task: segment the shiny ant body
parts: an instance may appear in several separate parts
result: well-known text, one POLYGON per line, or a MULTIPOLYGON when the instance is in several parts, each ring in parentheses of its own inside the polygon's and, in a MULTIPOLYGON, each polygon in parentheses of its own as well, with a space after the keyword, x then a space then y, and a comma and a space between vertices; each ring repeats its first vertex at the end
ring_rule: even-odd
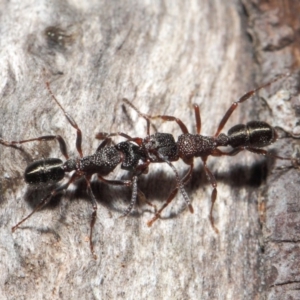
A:
MULTIPOLYGON (((152 116, 142 113, 136 108, 125 98, 125 102, 133 108, 139 115, 148 120, 160 118, 165 121, 173 121, 178 124, 182 132, 177 141, 177 155, 168 157, 169 162, 181 159, 191 167, 182 179, 183 185, 187 184, 191 176, 194 164, 194 158, 200 157, 203 163, 206 175, 213 189, 211 196, 211 206, 209 216, 211 224, 217 234, 218 230, 214 223, 213 213, 213 209, 217 196, 217 182, 214 176, 207 166, 207 160, 209 156, 233 156, 244 150, 262 155, 266 155, 285 160, 290 160, 293 164, 293 159, 274 155, 263 149, 260 149, 272 144, 277 140, 278 136, 276 129, 284 130, 282 128, 269 126, 266 122, 256 121, 252 121, 245 124, 238 124, 229 129, 227 135, 221 132, 232 114, 240 103, 244 102, 252 96, 259 90, 268 86, 279 79, 288 75, 283 75, 255 89, 248 92, 231 105, 219 123, 216 133, 212 136, 204 136, 200 134, 201 130, 201 120, 199 106, 194 104, 194 108, 196 123, 196 134, 191 134, 184 123, 179 119, 173 116, 163 115, 152 116), (231 146, 231 150, 227 152, 220 150, 219 147, 226 147, 231 146)), ((166 208, 176 195, 178 188, 175 188, 171 193, 168 199, 156 213, 154 217, 147 223, 150 227, 160 216, 162 211, 166 208)), ((152 148, 150 146, 149 151, 155 150, 155 142, 152 148)), ((287 133, 287 137, 296 137, 287 133)))

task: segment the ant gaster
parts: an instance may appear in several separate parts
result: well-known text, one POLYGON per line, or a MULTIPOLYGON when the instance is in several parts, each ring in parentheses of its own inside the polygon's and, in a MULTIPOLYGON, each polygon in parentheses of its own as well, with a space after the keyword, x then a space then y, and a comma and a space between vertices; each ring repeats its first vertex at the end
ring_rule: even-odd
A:
MULTIPOLYGON (((229 130, 227 135, 221 132, 232 114, 240 103, 242 103, 248 99, 261 89, 266 87, 281 78, 289 74, 285 74, 255 89, 248 92, 231 105, 219 123, 216 133, 212 136, 206 136, 200 135, 201 129, 201 120, 199 106, 194 104, 194 108, 196 123, 196 134, 191 134, 183 122, 179 119, 173 116, 163 115, 152 116, 141 113, 127 100, 124 100, 139 113, 143 117, 149 120, 159 118, 165 121, 175 121, 179 126, 182 132, 177 141, 178 152, 178 156, 169 157, 169 161, 174 161, 180 158, 191 167, 182 180, 183 185, 187 184, 191 176, 195 157, 201 157, 206 175, 213 189, 211 196, 211 206, 209 216, 211 224, 217 234, 218 230, 214 223, 213 213, 213 209, 217 196, 217 182, 214 176, 207 166, 207 160, 209 156, 233 156, 244 150, 263 155, 268 155, 279 159, 292 161, 292 159, 274 155, 260 148, 268 146, 276 141, 279 136, 274 129, 280 127, 273 127, 265 122, 257 121, 252 121, 245 124, 239 124, 234 126, 229 130), (223 146, 230 146, 234 148, 227 153, 217 148, 223 146)), ((147 223, 149 227, 160 217, 161 213, 168 205, 172 201, 176 194, 178 189, 176 188, 171 193, 168 199, 156 213, 154 217, 147 223)), ((155 146, 152 148, 155 150, 155 146)))

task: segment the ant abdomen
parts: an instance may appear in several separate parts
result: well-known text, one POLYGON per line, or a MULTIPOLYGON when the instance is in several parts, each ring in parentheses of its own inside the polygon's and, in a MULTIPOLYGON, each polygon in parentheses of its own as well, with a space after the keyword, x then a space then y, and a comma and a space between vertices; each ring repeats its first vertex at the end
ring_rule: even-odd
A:
POLYGON ((265 122, 259 121, 252 121, 245 124, 240 124, 236 125, 229 130, 228 133, 229 140, 228 144, 234 148, 241 147, 256 147, 258 148, 267 146, 273 143, 277 138, 276 132, 275 132, 274 128, 265 122))
POLYGON ((42 160, 36 161, 27 166, 25 170, 24 177, 25 181, 29 184, 52 183, 58 182, 64 178, 65 172, 63 168, 63 161, 59 159, 55 158, 48 158, 42 160))

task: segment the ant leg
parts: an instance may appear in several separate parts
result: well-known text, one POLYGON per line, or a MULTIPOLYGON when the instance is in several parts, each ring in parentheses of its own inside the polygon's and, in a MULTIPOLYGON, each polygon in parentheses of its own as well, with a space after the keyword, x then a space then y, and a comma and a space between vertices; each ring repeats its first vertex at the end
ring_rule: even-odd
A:
POLYGON ((180 119, 173 116, 165 115, 157 115, 155 116, 149 116, 149 118, 154 119, 160 118, 161 119, 164 121, 175 121, 179 126, 183 134, 185 134, 189 133, 187 128, 186 126, 180 119))
POLYGON ((273 154, 265 150, 259 148, 245 147, 245 150, 247 150, 253 153, 259 154, 261 155, 268 156, 279 159, 283 160, 287 160, 292 161, 292 159, 290 158, 280 156, 276 155, 273 154))
POLYGON ((129 180, 107 180, 100 176, 98 176, 99 179, 108 184, 117 185, 130 186, 134 187, 132 189, 132 194, 130 204, 121 217, 124 217, 128 215, 132 210, 136 202, 137 195, 142 195, 145 197, 143 193, 138 189, 137 184, 137 176, 133 176, 132 180, 131 181, 129 180))
POLYGON ((132 187, 132 191, 131 200, 129 205, 122 215, 121 217, 125 217, 125 216, 129 215, 136 203, 137 195, 138 195, 137 186, 137 181, 138 177, 136 176, 137 175, 133 176, 131 183, 132 187))
MULTIPOLYGON (((95 135, 96 139, 102 140, 107 139, 114 136, 121 136, 127 139, 127 141, 132 141, 136 143, 137 145, 141 146, 143 143, 143 139, 137 137, 133 138, 130 136, 122 132, 112 133, 109 134, 104 132, 100 132, 95 135)), ((100 145, 98 149, 99 149, 101 145, 100 145)))
POLYGON ((97 215, 97 204, 96 199, 92 191, 90 182, 91 176, 85 176, 85 178, 87 185, 87 191, 90 197, 91 197, 92 203, 93 211, 90 224, 90 249, 93 256, 95 260, 97 259, 97 255, 95 254, 92 240, 93 234, 93 229, 96 221, 97 215))
POLYGON ((153 204, 147 200, 145 195, 138 187, 137 191, 138 195, 138 199, 143 201, 144 202, 148 205, 152 207, 153 207, 153 208, 156 214, 157 210, 157 206, 154 204, 153 204))
POLYGON ((196 124, 196 131, 198 135, 200 134, 201 130, 201 123, 200 110, 198 105, 196 104, 193 105, 194 109, 196 124))
MULTIPOLYGON (((178 192, 179 187, 176 187, 176 188, 172 190, 163 206, 156 212, 154 217, 150 220, 147 223, 148 227, 151 227, 155 221, 159 218, 160 218, 161 213, 172 201, 178 192)), ((193 163, 192 163, 188 171, 182 179, 183 185, 186 185, 190 179, 192 174, 193 167, 193 163)), ((193 213, 193 209, 191 205, 190 211, 193 213), (191 210, 192 208, 192 212, 191 210)))
POLYGON ((12 141, 10 142, 0 139, 0 144, 2 144, 6 146, 14 148, 19 149, 17 145, 20 144, 36 141, 48 141, 57 140, 59 144, 61 153, 63 154, 66 159, 69 159, 69 156, 68 156, 66 144, 63 138, 59 135, 50 135, 46 136, 41 136, 41 137, 24 140, 16 141, 12 141))
POLYGON ((210 154, 213 156, 234 156, 238 154, 240 152, 246 150, 250 152, 255 153, 261 155, 268 156, 279 159, 284 160, 288 160, 292 161, 292 159, 287 157, 283 157, 278 155, 275 155, 265 150, 259 148, 247 147, 239 147, 234 149, 229 152, 224 152, 218 149, 216 149, 210 154))
MULTIPOLYGON (((148 168, 149 162, 145 162, 144 164, 138 166, 135 171, 135 175, 133 175, 132 179, 127 181, 121 180, 115 180, 113 181, 104 179, 102 176, 98 175, 99 179, 109 184, 119 185, 132 186, 132 192, 130 204, 121 217, 125 217, 126 216, 131 212, 133 208, 136 203, 137 195, 141 195, 145 198, 144 194, 138 189, 137 184, 138 176, 144 173, 148 168)), ((145 202, 149 204, 148 200, 145 202)), ((154 205, 149 205, 152 206, 154 205)))
POLYGON ((137 195, 142 198, 144 202, 145 202, 152 207, 154 207, 156 213, 157 210, 156 206, 147 201, 145 196, 138 188, 137 184, 138 176, 140 176, 140 175, 148 172, 149 161, 148 163, 148 161, 138 166, 135 171, 135 174, 139 174, 133 176, 131 182, 132 188, 132 192, 130 204, 121 217, 125 217, 126 216, 131 212, 136 203, 137 195))
POLYGON ((53 191, 40 201, 40 202, 30 214, 19 222, 14 226, 12 228, 12 232, 14 232, 22 223, 28 219, 36 212, 49 203, 50 200, 57 194, 62 191, 66 190, 70 184, 76 180, 79 177, 77 173, 74 173, 67 183, 53 190, 53 191))
POLYGON ((280 138, 280 139, 285 138, 300 139, 300 135, 299 134, 297 135, 290 133, 285 130, 281 127, 277 126, 274 127, 276 134, 277 132, 277 138, 280 138), (281 132, 285 135, 280 136, 280 137, 278 136, 278 132, 281 132))
POLYGON ((171 167, 175 174, 177 183, 177 187, 180 191, 191 213, 195 212, 194 211, 194 210, 191 203, 190 199, 184 188, 184 183, 183 185, 182 179, 181 181, 177 170, 171 162, 164 157, 158 153, 158 157, 161 159, 171 167))
POLYGON ((211 154, 212 156, 219 157, 224 155, 225 156, 234 156, 238 154, 240 152, 246 150, 246 147, 237 147, 239 148, 235 148, 228 152, 224 152, 219 149, 214 149, 211 154))
POLYGON ((150 119, 155 119, 159 118, 165 121, 175 121, 180 127, 183 133, 188 133, 187 127, 186 126, 181 120, 177 118, 172 116, 164 115, 151 116, 140 112, 128 99, 124 98, 123 97, 123 101, 132 108, 142 117, 147 121, 147 135, 150 135, 150 119))
POLYGON ((126 186, 128 187, 132 185, 132 181, 128 180, 109 180, 104 178, 100 175, 98 173, 98 179, 102 181, 107 184, 121 186, 126 186))
POLYGON ((224 152, 218 149, 216 149, 210 154, 213 156, 234 156, 238 154, 240 152, 246 150, 253 153, 261 155, 268 156, 279 159, 293 161, 291 158, 279 156, 280 155, 275 155, 265 150, 258 148, 248 147, 244 146, 246 147, 239 147, 234 149, 229 152, 224 152))
POLYGON ((147 124, 147 134, 149 137, 150 133, 150 122, 149 118, 150 119, 148 115, 141 113, 129 100, 125 98, 121 99, 129 106, 137 112, 139 116, 145 119, 147 124))
MULTIPOLYGON (((164 121, 171 121, 176 122, 179 126, 183 134, 188 134, 189 132, 186 126, 180 119, 173 116, 165 115, 148 116, 150 115, 146 116, 151 119, 157 119, 159 118, 163 120, 164 121)), ((195 114, 196 124, 197 133, 200 134, 201 126, 201 122, 200 113, 198 105, 194 105, 195 114)))
POLYGON ((277 81, 282 78, 291 75, 288 73, 278 76, 278 77, 263 85, 246 93, 235 102, 232 103, 232 104, 225 114, 220 122, 217 130, 214 136, 215 137, 217 137, 220 133, 224 127, 230 117, 240 103, 242 103, 248 99, 261 89, 271 85, 273 83, 277 81))
POLYGON ((300 147, 299 145, 295 145, 293 150, 291 161, 292 162, 292 166, 290 168, 292 167, 296 169, 299 169, 300 165, 300 147))
POLYGON ((214 176, 208 168, 206 164, 207 156, 206 158, 202 158, 202 159, 207 177, 213 188, 213 190, 211 196, 211 205, 209 217, 211 224, 211 225, 216 233, 218 234, 219 232, 218 228, 215 226, 214 222, 213 213, 213 209, 217 196, 217 184, 216 180, 214 176))
POLYGON ((19 150, 24 151, 19 145, 18 147, 18 143, 16 144, 14 144, 11 142, 6 141, 1 138, 0 139, 0 144, 4 145, 5 146, 13 148, 19 150))
POLYGON ((48 82, 46 82, 46 86, 50 94, 54 100, 63 112, 66 118, 72 127, 76 129, 77 133, 76 142, 76 148, 81 158, 82 156, 83 158, 82 147, 81 148, 82 141, 82 133, 79 127, 75 121, 65 110, 55 96, 50 88, 50 83, 48 82))
POLYGON ((95 137, 96 137, 96 139, 102 140, 115 136, 121 136, 129 140, 133 138, 132 137, 122 132, 112 133, 109 134, 105 132, 100 132, 98 133, 97 133, 95 137))
POLYGON ((111 144, 112 140, 109 138, 105 138, 103 141, 98 147, 96 151, 97 152, 104 148, 104 147, 112 145, 111 144))

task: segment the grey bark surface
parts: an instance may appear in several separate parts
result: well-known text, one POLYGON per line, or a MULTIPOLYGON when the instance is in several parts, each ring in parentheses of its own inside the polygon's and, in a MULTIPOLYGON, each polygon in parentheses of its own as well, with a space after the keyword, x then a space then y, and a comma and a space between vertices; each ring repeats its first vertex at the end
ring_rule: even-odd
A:
MULTIPOLYGON (((85 155, 92 154, 100 143, 95 138, 95 133, 123 131, 133 136, 146 136, 145 122, 128 108, 122 109, 122 98, 126 97, 143 112, 151 114, 168 114, 181 118, 191 131, 196 130, 192 104, 200 104, 203 134, 213 135, 222 117, 232 102, 254 87, 254 75, 259 73, 258 52, 254 53, 255 31, 251 41, 246 30, 251 23, 252 5, 245 3, 248 17, 239 1, 160 1, 148 3, 141 1, 91 1, 85 2, 37 1, 33 4, 27 0, 20 2, 0 2, 0 49, 1 54, 0 89, 0 137, 8 141, 25 139, 57 133, 66 139, 70 156, 77 156, 75 145, 76 132, 70 125, 45 88, 45 80, 50 81, 52 90, 68 113, 76 120, 83 133, 83 150, 85 155), (59 32, 60 40, 48 35, 59 32)), ((266 294, 265 279, 269 288, 278 282, 269 283, 273 268, 271 261, 263 262, 261 238, 262 234, 257 207, 265 170, 269 166, 264 158, 246 152, 230 158, 209 158, 208 165, 218 180, 218 197, 214 210, 215 223, 221 232, 217 235, 211 227, 208 218, 212 188, 207 180, 200 159, 196 160, 196 165, 191 182, 186 186, 195 210, 193 215, 189 213, 181 196, 177 196, 164 212, 162 217, 149 229, 145 223, 153 216, 153 209, 141 202, 127 218, 119 218, 129 203, 130 192, 129 188, 118 188, 93 181, 93 190, 97 198, 98 214, 94 232, 94 243, 98 259, 94 260, 90 252, 88 237, 92 207, 83 182, 76 184, 63 196, 56 197, 50 205, 35 214, 15 232, 11 233, 11 227, 28 215, 39 201, 51 187, 36 189, 30 188, 24 183, 23 172, 29 162, 46 157, 63 157, 56 142, 37 142, 24 145, 25 153, 0 145, 0 252, 0 299, 245 299, 258 299, 266 294)), ((167 165, 150 165, 150 171, 139 179, 139 186, 149 200, 160 207, 175 184, 173 173, 167 165)), ((224 133, 234 124, 257 118, 257 112, 264 102, 257 98, 249 100, 238 107, 225 128, 224 133)), ((293 63, 293 53, 282 63, 282 69, 263 69, 258 80, 263 83, 287 70, 293 63)), ((176 124, 154 122, 159 131, 172 133, 176 138, 181 132, 176 124)), ((117 169, 109 178, 125 178, 127 174, 117 169)), ((267 91, 274 94, 283 88, 279 81, 267 91)), ((181 161, 176 164, 181 175, 188 168, 181 161)), ((276 177, 285 178, 286 174, 278 170, 276 177)), ((267 225, 273 218, 267 209, 267 225)), ((265 246, 266 254, 271 255, 269 248, 270 242, 265 246)), ((276 247, 287 247, 288 244, 280 243, 276 247)), ((267 186, 273 186, 272 177, 267 186)), ((286 187, 281 183, 275 183, 279 187, 286 187)), ((292 242, 295 252, 297 244, 292 242)))
MULTIPOLYGON (((284 164, 278 160, 272 167, 267 178, 265 188, 261 190, 260 199, 264 211, 262 220, 263 226, 263 237, 262 242, 264 250, 263 258, 264 264, 264 298, 269 299, 300 299, 300 228, 299 179, 299 169, 287 168, 282 172, 279 168, 284 164)), ((249 23, 257 60, 261 68, 262 77, 268 77, 271 71, 282 73, 287 71, 286 67, 291 66, 292 75, 285 81, 284 85, 286 89, 284 93, 278 93, 266 99, 269 110, 265 110, 264 117, 270 124, 280 126, 288 131, 299 134, 299 109, 300 105, 299 96, 299 20, 300 5, 297 1, 244 1, 246 10, 249 16, 249 23)), ((286 156, 295 155, 299 158, 299 142, 291 141, 283 141, 279 144, 280 152, 286 156)))

